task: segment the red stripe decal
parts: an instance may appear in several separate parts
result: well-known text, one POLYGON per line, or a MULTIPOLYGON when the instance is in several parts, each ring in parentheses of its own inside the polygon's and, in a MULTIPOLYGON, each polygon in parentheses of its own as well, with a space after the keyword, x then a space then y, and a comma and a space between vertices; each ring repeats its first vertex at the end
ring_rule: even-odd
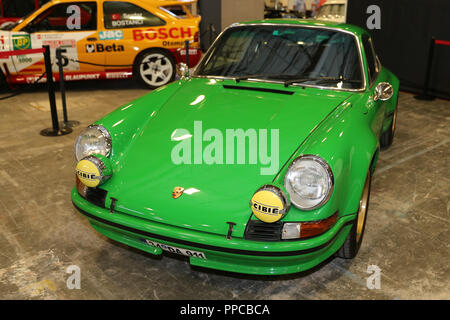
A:
POLYGON ((450 41, 440 40, 435 40, 435 44, 442 45, 450 46, 450 41))

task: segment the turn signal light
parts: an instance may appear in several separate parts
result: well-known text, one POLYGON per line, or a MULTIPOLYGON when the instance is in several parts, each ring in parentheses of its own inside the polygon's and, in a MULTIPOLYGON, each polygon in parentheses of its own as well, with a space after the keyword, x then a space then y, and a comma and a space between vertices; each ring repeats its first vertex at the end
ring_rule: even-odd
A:
POLYGON ((334 225, 337 220, 337 212, 330 217, 319 221, 303 222, 290 222, 284 223, 282 233, 282 239, 286 240, 289 239, 302 239, 317 236, 327 231, 334 225))

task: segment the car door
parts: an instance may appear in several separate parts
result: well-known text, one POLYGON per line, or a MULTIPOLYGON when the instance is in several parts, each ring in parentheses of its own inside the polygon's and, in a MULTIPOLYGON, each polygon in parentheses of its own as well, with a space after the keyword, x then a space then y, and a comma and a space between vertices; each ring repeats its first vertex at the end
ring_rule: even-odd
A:
POLYGON ((374 99, 375 95, 375 90, 378 84, 384 81, 380 75, 381 66, 375 52, 372 40, 368 35, 362 35, 362 44, 366 60, 367 71, 367 75, 369 86, 369 90, 371 98, 367 105, 368 112, 372 119, 372 129, 377 136, 381 129, 383 123, 386 106, 386 101, 379 100, 375 101, 374 99))
POLYGON ((165 39, 169 38, 165 29, 166 21, 155 12, 150 12, 147 8, 145 9, 129 1, 111 1, 105 0, 103 3, 104 29, 101 34, 109 51, 106 57, 107 64, 112 65, 132 65, 137 54, 144 49, 151 47, 161 47, 161 39, 155 35, 159 35, 164 34, 165 39), (152 33, 152 38, 140 42, 136 37, 137 32, 142 34, 147 33, 152 33))
MULTIPOLYGON (((51 51, 53 72, 58 72, 58 67, 55 61, 55 52, 57 48, 62 48, 64 57, 63 63, 65 73, 70 73, 98 72, 104 70, 105 54, 101 50, 97 50, 98 36, 97 26, 98 26, 97 1, 86 1, 84 2, 69 2, 54 4, 48 8, 31 21, 19 32, 12 35, 12 43, 15 50, 19 48, 19 44, 29 43, 28 47, 33 48, 40 48, 46 45, 50 46, 51 51)), ((44 66, 41 55, 30 55, 27 60, 19 56, 15 58, 14 63, 17 72, 21 73, 40 73, 44 71, 44 66)))

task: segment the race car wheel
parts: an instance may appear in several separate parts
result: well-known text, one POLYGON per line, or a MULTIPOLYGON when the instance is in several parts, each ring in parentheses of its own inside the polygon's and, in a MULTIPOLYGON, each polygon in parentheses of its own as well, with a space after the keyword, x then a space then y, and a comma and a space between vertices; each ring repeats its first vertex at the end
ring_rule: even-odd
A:
POLYGON ((380 138, 380 145, 381 149, 386 149, 390 147, 392 145, 394 137, 396 125, 397 115, 397 105, 396 107, 393 116, 392 123, 389 129, 388 129, 384 132, 382 134, 380 138))
POLYGON ((171 54, 163 50, 154 49, 145 52, 139 55, 134 64, 134 73, 143 84, 152 89, 160 87, 174 80, 176 73, 175 60, 171 54))
POLYGON ((370 195, 371 179, 371 171, 369 170, 368 172, 360 201, 359 207, 356 220, 353 225, 351 230, 344 243, 337 253, 338 257, 346 259, 350 259, 354 258, 357 254, 361 245, 365 229, 370 195))

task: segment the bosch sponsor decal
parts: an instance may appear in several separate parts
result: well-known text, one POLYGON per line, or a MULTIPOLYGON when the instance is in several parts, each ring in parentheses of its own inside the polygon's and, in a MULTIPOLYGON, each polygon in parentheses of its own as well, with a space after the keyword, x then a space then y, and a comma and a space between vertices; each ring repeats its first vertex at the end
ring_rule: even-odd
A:
POLYGON ((99 34, 99 39, 102 40, 119 40, 123 39, 123 31, 121 30, 114 30, 112 31, 100 31, 99 34))
POLYGON ((159 39, 162 40, 172 38, 172 39, 185 38, 191 38, 193 35, 191 28, 182 28, 173 27, 171 28, 160 28, 157 30, 151 28, 144 30, 133 30, 133 37, 134 41, 153 40, 159 39))
POLYGON ((86 44, 86 53, 103 52, 119 52, 124 51, 124 46, 122 45, 118 45, 114 44, 110 45, 105 45, 98 43, 96 44, 86 44))
POLYGON ((13 35, 12 37, 13 49, 16 50, 20 50, 31 49, 31 39, 29 34, 25 34, 23 35, 13 35))

